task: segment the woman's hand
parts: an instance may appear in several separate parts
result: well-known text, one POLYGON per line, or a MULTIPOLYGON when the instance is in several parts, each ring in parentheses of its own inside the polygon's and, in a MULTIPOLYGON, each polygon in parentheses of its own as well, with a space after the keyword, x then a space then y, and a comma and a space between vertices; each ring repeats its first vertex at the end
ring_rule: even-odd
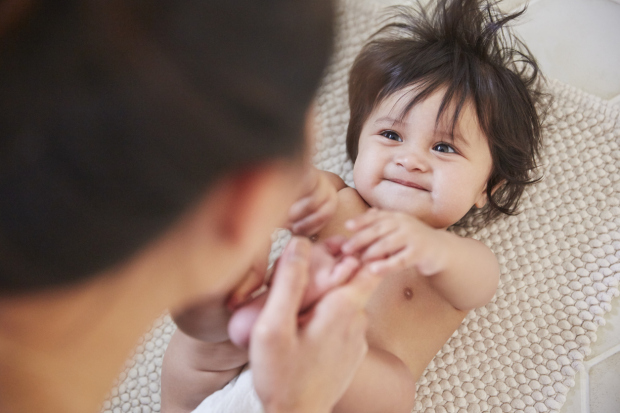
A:
POLYGON ((253 329, 250 350, 255 388, 268 413, 293 412, 329 413, 349 385, 367 350, 365 335, 367 322, 364 307, 380 281, 380 277, 367 271, 360 271, 347 283, 328 292, 319 300, 301 326, 298 321, 298 314, 309 277, 311 245, 307 239, 293 238, 285 250, 278 265, 268 299, 253 329))
MULTIPOLYGON (((341 244, 346 241, 345 237, 336 236, 322 242, 312 245, 309 261, 309 280, 300 305, 300 312, 303 313, 318 301, 327 292, 347 282, 359 267, 359 261, 353 257, 341 255, 341 244)), ((252 329, 267 299, 269 292, 265 290, 262 294, 236 308, 232 308, 234 312, 228 325, 228 334, 234 344, 243 348, 248 348, 252 329)), ((301 320, 307 317, 307 313, 302 315, 301 320)), ((275 267, 279 266, 279 260, 275 267)))

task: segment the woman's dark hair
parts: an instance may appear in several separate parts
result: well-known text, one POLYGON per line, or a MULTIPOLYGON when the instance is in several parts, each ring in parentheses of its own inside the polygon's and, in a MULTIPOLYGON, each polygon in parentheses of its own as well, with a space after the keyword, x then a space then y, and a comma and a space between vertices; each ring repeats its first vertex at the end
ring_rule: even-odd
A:
POLYGON ((227 172, 271 159, 292 157, 302 152, 304 115, 326 63, 332 39, 332 8, 329 1, 282 0, 173 0, 17 0, 0 5, 0 219, 0 293, 23 291, 77 281, 121 262, 168 227, 197 200, 205 195, 213 181, 227 172))
POLYGON ((479 213, 484 220, 490 220, 502 214, 514 214, 525 186, 538 181, 534 174, 541 145, 541 103, 544 99, 537 63, 523 43, 509 31, 507 23, 521 15, 525 10, 506 16, 502 15, 493 2, 478 0, 438 0, 430 10, 420 5, 415 9, 397 7, 390 23, 380 29, 364 47, 356 59, 351 70, 349 84, 349 101, 351 113, 347 134, 347 152, 353 162, 357 157, 359 137, 364 123, 375 107, 391 94, 410 86, 416 86, 416 92, 400 116, 404 117, 412 107, 442 88, 446 89, 436 120, 438 125, 449 106, 455 108, 451 118, 453 132, 464 104, 470 100, 474 105, 480 126, 487 137, 493 162, 492 171, 487 184, 488 203, 479 213))

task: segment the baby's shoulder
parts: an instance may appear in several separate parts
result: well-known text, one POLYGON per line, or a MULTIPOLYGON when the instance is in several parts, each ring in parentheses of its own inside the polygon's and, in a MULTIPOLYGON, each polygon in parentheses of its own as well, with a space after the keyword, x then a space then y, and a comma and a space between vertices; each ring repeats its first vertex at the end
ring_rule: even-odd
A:
POLYGON ((351 187, 347 186, 338 191, 338 198, 342 206, 350 206, 354 207, 357 206, 365 208, 363 209, 368 209, 368 206, 364 200, 360 195, 357 190, 351 187))
POLYGON ((348 187, 344 187, 338 191, 338 205, 334 214, 326 225, 317 235, 317 240, 320 240, 328 238, 334 235, 340 235, 351 236, 350 232, 346 230, 344 225, 346 221, 359 215, 367 211, 369 207, 354 188, 348 187))

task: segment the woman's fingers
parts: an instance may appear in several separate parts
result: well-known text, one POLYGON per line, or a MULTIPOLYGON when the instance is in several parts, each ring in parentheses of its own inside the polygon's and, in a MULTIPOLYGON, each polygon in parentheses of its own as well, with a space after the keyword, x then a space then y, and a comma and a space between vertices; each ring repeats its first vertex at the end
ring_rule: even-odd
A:
POLYGON ((285 249, 275 270, 269 296, 262 312, 256 324, 256 328, 270 331, 274 328, 279 328, 288 333, 297 328, 297 316, 308 281, 309 264, 311 245, 309 240, 297 237, 293 237, 285 249))
MULTIPOLYGON (((261 317, 252 333, 250 355, 253 365, 255 389, 268 412, 270 407, 277 406, 273 411, 298 411, 302 407, 307 411, 330 411, 348 387, 367 349, 365 305, 382 278, 361 269, 348 283, 327 292, 307 315, 302 326, 296 324, 292 332, 289 325, 282 326, 277 316, 261 317), (265 327, 259 328, 259 322, 266 322, 265 327), (322 396, 317 400, 317 394, 322 396)), ((281 293, 285 293, 287 288, 281 287, 281 293)), ((288 306, 283 306, 278 310, 286 310, 288 306)), ((277 277, 273 286, 278 285, 277 277)), ((286 325, 290 322, 287 316, 286 325)))

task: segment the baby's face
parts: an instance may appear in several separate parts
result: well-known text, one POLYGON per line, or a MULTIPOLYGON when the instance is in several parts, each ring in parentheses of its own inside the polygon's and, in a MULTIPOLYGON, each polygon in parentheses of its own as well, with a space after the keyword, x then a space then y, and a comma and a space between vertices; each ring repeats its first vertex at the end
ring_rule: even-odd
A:
POLYGON ((486 184, 492 168, 492 160, 486 137, 479 127, 474 107, 470 104, 465 104, 454 132, 454 140, 450 135, 450 119, 454 110, 447 109, 445 119, 435 128, 436 117, 445 90, 439 90, 412 108, 401 122, 398 118, 414 93, 410 87, 393 94, 380 103, 366 121, 361 132, 358 155, 354 167, 354 181, 357 190, 368 204, 377 208, 404 212, 415 216, 434 228, 446 228, 461 219, 473 205, 481 208, 486 202, 486 184))

